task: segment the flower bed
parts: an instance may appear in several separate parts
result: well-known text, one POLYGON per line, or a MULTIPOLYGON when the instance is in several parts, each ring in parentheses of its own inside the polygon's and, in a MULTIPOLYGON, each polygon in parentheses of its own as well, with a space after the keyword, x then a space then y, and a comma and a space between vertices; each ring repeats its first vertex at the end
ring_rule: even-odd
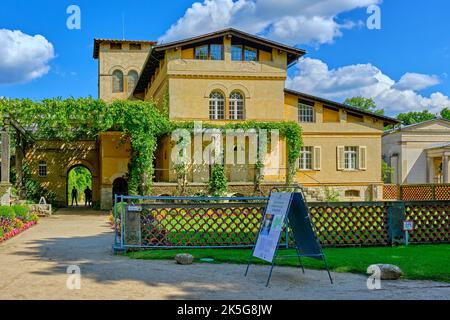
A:
POLYGON ((32 213, 28 207, 15 205, 16 206, 0 206, 0 242, 7 240, 28 229, 37 223, 39 218, 35 213, 32 213))

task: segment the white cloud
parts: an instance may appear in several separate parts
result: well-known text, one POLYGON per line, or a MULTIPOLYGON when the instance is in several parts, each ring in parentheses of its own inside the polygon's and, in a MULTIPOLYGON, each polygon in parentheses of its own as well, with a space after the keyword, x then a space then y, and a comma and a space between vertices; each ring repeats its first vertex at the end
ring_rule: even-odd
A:
POLYGON ((434 113, 438 112, 444 107, 450 107, 450 98, 439 92, 435 92, 428 97, 421 95, 416 91, 424 89, 439 83, 439 79, 435 76, 431 76, 420 74, 407 73, 397 82, 392 79, 376 67, 370 64, 363 64, 351 65, 329 70, 328 65, 319 59, 303 58, 297 63, 292 77, 288 77, 286 85, 288 88, 338 101, 343 101, 347 98, 355 96, 362 96, 373 99, 380 108, 384 108, 387 114, 392 115, 401 112, 428 110, 434 113))
POLYGON ((407 73, 402 76, 398 83, 395 86, 396 89, 403 90, 422 90, 441 83, 439 79, 436 75, 430 75, 415 73, 407 73))
POLYGON ((0 29, 0 84, 20 83, 27 82, 40 77, 48 73, 50 69, 49 61, 55 57, 53 45, 44 37, 40 35, 31 36, 18 30, 0 29))
POLYGON ((250 33, 262 35, 275 40, 294 45, 310 43, 315 44, 331 43, 337 37, 341 37, 343 29, 353 28, 358 22, 349 21, 341 23, 337 21, 337 16, 342 13, 374 4, 379 4, 383 0, 277 0, 275 6, 273 0, 206 0, 194 3, 185 13, 160 39, 162 43, 198 35, 229 27, 234 27, 250 33))

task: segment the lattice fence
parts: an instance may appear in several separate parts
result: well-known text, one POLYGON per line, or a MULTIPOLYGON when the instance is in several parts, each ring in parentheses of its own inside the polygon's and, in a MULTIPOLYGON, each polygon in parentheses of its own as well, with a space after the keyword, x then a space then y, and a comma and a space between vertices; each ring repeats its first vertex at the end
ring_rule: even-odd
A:
POLYGON ((435 192, 435 200, 450 200, 450 185, 437 185, 436 184, 434 194, 435 192))
POLYGON ((450 200, 450 184, 414 184, 406 185, 385 184, 383 187, 383 200, 388 200, 419 201, 450 200))
POLYGON ((402 186, 401 187, 401 200, 408 201, 429 201, 433 200, 434 196, 433 186, 431 185, 404 185, 402 186))
POLYGON ((252 245, 256 238, 262 218, 262 214, 265 204, 234 204, 230 207, 224 205, 220 206, 213 206, 210 204, 197 204, 193 205, 187 205, 171 207, 164 206, 145 206, 141 216, 141 242, 143 246, 241 246, 252 245))
POLYGON ((386 200, 398 200, 400 195, 400 189, 399 185, 393 184, 386 184, 384 185, 383 186, 383 199, 386 200))
POLYGON ((311 218, 315 226, 320 241, 322 245, 338 246, 343 245, 382 245, 387 244, 388 237, 387 222, 387 213, 385 203, 361 204, 311 204, 310 211, 311 218))
POLYGON ((410 242, 417 243, 435 243, 450 242, 450 202, 427 202, 419 203, 421 202, 407 203, 405 205, 405 213, 406 219, 414 221, 414 229, 410 234, 410 242))
MULTIPOLYGON (((133 243, 129 243, 125 235, 125 246, 130 245, 144 248, 171 247, 246 247, 254 245, 259 229, 266 203, 203 203, 193 203, 141 204, 142 210, 137 213, 138 236, 132 235, 133 243)), ((322 246, 359 246, 388 245, 392 240, 389 235, 394 233, 402 235, 401 226, 401 220, 406 219, 414 220, 415 228, 410 234, 410 241, 414 243, 433 243, 450 242, 449 230, 450 226, 450 202, 446 201, 434 202, 372 202, 350 203, 310 203, 310 216, 322 246), (396 210, 400 210, 400 215, 390 215, 395 205, 396 210)), ((283 230, 281 243, 286 245, 286 232, 283 230)), ((116 237, 120 238, 120 221, 115 221, 119 226, 116 231, 116 237)), ((287 242, 292 243, 293 239, 290 235, 287 242)), ((124 214, 131 214, 126 209, 124 214)), ((125 222, 124 230, 128 229, 125 222)))

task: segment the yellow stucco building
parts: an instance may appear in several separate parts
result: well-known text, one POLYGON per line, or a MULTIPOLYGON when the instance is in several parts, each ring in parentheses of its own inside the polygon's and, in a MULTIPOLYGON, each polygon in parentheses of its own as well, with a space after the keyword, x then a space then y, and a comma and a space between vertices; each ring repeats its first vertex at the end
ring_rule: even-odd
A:
MULTIPOLYGON (((385 125, 396 123, 394 119, 363 111, 338 103, 284 88, 288 68, 306 53, 302 50, 278 43, 233 29, 228 29, 192 38, 165 44, 156 45, 150 42, 139 42, 108 40, 96 40, 94 56, 99 60, 99 97, 108 101, 124 95, 132 99, 155 100, 162 109, 164 99, 167 92, 170 119, 176 121, 200 121, 219 124, 244 121, 297 121, 303 130, 304 145, 295 180, 306 186, 311 197, 323 198, 327 187, 334 189, 342 199, 357 200, 381 197, 377 188, 381 183, 381 136, 385 125), (126 73, 132 68, 140 74, 136 82, 130 80, 126 73), (136 48, 139 43, 142 51, 130 50, 132 43, 136 48)), ((171 146, 169 137, 160 141, 156 162, 156 190, 170 192, 170 188, 176 181, 176 176, 170 156, 171 146)), ((231 185, 252 184, 252 166, 237 171, 235 166, 226 171, 231 185)), ((265 176, 265 182, 277 183, 284 182, 286 169, 286 146, 281 142, 279 174, 265 176)), ((200 185, 208 180, 209 168, 193 171, 189 178, 191 185, 200 185)))
MULTIPOLYGON (((294 121, 303 129, 303 145, 294 180, 305 186, 310 199, 323 200, 327 192, 334 190, 342 200, 358 200, 379 199, 381 195, 381 138, 384 126, 398 122, 394 119, 353 108, 349 106, 285 88, 288 68, 304 55, 305 51, 233 29, 219 31, 184 40, 163 44, 147 41, 94 39, 94 58, 98 60, 98 97, 108 102, 118 99, 154 100, 162 110, 166 101, 170 121, 200 121, 206 123, 222 124, 249 121, 275 122, 294 121)), ((122 188, 126 177, 130 151, 129 145, 119 145, 120 133, 104 133, 93 146, 97 153, 91 161, 96 164, 84 163, 95 175, 94 197, 101 201, 103 208, 110 206, 116 179, 121 179, 122 188)), ((164 137, 159 141, 155 162, 155 173, 154 194, 174 194, 177 186, 176 174, 171 156, 173 144, 170 137, 164 137)), ((251 193, 253 189, 254 165, 226 165, 230 193, 251 193)), ((270 185, 284 183, 286 178, 286 162, 287 146, 283 138, 279 146, 279 160, 270 174, 265 174, 264 183, 268 189, 270 185)), ((190 168, 188 183, 191 194, 205 190, 211 170, 209 164, 190 168)))

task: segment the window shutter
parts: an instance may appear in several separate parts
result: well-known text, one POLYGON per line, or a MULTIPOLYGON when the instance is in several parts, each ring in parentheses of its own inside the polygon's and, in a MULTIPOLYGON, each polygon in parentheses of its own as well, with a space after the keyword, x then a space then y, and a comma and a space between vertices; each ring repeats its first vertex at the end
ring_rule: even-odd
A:
POLYGON ((314 147, 313 158, 313 169, 316 170, 321 170, 321 148, 320 146, 316 146, 314 147))
POLYGON ((358 150, 359 152, 359 169, 362 170, 366 170, 367 168, 367 147, 365 146, 359 146, 358 150))
POLYGON ((343 146, 337 146, 337 170, 344 170, 344 151, 345 147, 343 146))

